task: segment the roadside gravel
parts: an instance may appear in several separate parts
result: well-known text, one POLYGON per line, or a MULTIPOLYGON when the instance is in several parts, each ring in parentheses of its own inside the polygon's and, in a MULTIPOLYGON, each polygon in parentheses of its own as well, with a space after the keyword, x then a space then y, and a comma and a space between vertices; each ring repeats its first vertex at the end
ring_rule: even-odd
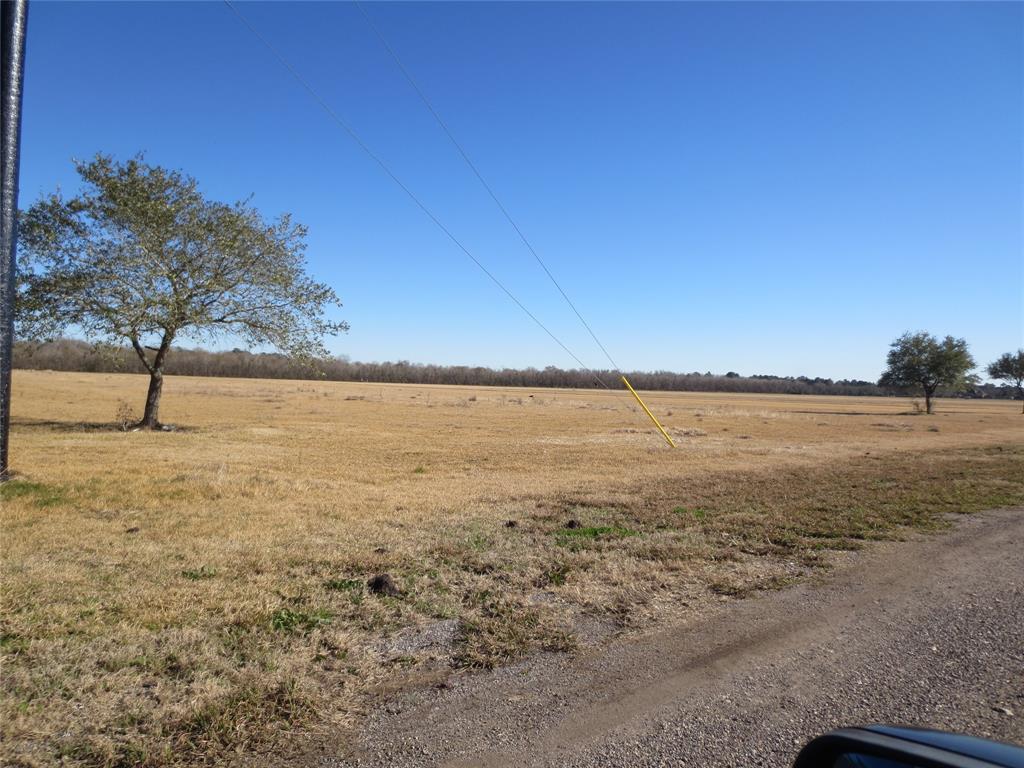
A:
POLYGON ((821 732, 844 725, 880 723, 933 727, 1024 743, 1024 510, 1016 509, 959 518, 952 532, 873 546, 845 557, 822 584, 809 584, 724 605, 685 624, 576 655, 539 656, 492 673, 456 676, 445 687, 395 696, 368 720, 354 754, 318 761, 324 767, 497 766, 788 766, 803 743, 821 732))

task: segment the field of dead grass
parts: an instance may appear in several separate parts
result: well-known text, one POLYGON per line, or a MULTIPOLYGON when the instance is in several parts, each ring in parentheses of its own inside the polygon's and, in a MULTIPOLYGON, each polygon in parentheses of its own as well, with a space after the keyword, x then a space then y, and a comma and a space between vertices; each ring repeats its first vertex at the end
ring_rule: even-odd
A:
POLYGON ((670 451, 624 393, 171 377, 165 385, 162 419, 180 428, 171 433, 124 433, 113 428, 122 402, 140 408, 146 381, 138 376, 17 371, 14 378, 12 465, 17 475, 2 490, 1 761, 16 765, 172 765, 276 763, 304 752, 344 749, 344 734, 375 695, 397 685, 443 679, 452 668, 490 666, 538 649, 563 650, 759 589, 775 588, 827 566, 832 553, 917 527, 941 528, 944 514, 1024 503, 1024 420, 1016 403, 941 399, 935 416, 916 415, 910 401, 902 399, 649 393, 647 400, 680 445, 670 451), (380 572, 391 574, 402 594, 374 595, 365 582, 380 572))

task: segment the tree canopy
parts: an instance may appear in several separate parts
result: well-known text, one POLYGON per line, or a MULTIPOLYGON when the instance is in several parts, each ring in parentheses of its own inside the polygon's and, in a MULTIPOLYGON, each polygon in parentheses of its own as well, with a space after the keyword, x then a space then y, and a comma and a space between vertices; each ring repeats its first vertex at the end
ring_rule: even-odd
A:
POLYGON ((907 332, 893 342, 887 357, 887 368, 879 381, 879 385, 900 388, 920 387, 925 397, 927 413, 932 413, 932 399, 939 386, 955 390, 965 388, 976 379, 969 374, 976 364, 969 351, 966 340, 947 336, 941 340, 930 334, 923 332, 912 333, 907 332))
POLYGON ((310 361, 328 354, 322 338, 347 330, 348 324, 328 318, 328 309, 341 305, 333 289, 307 276, 304 254, 307 230, 286 214, 268 223, 247 200, 228 204, 205 199, 195 178, 146 163, 141 155, 122 163, 100 153, 90 161, 75 164, 83 183, 81 193, 67 200, 58 192, 42 198, 20 216, 21 259, 17 308, 17 334, 24 339, 54 338, 70 327, 99 342, 129 342, 152 379, 142 425, 156 428, 164 361, 175 339, 210 340, 225 334, 247 345, 267 345, 291 356, 310 361))
MULTIPOLYGON (((1020 349, 1015 353, 1005 353, 987 367, 986 372, 990 378, 1003 381, 1015 388, 1020 396, 1024 399, 1024 349, 1020 349)), ((1024 407, 1021 412, 1024 413, 1024 407)))

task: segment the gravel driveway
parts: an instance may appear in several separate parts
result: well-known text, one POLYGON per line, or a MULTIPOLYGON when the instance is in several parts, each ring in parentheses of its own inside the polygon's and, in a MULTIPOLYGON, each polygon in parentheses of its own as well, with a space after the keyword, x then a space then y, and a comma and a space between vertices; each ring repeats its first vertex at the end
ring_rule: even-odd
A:
POLYGON ((787 766, 808 738, 837 726, 875 722, 934 727, 1024 743, 1024 510, 1016 509, 959 518, 951 532, 878 545, 846 557, 821 584, 808 584, 723 606, 686 624, 581 654, 542 656, 492 673, 455 677, 449 687, 404 694, 379 710, 364 727, 356 753, 319 762, 327 766, 551 766, 787 766))

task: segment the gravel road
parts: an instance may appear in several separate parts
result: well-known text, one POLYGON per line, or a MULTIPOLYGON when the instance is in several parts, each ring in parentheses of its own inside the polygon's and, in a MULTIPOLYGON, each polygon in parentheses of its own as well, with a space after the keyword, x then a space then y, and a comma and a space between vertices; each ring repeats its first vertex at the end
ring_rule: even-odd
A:
POLYGON ((875 722, 934 727, 1024 743, 1024 510, 1018 508, 959 518, 951 532, 878 545, 845 558, 824 581, 726 604, 685 624, 581 654, 542 656, 492 673, 455 677, 447 688, 407 693, 389 702, 370 718, 352 755, 319 761, 324 766, 443 766, 450 768, 513 766, 788 766, 808 738, 834 727, 875 722))

